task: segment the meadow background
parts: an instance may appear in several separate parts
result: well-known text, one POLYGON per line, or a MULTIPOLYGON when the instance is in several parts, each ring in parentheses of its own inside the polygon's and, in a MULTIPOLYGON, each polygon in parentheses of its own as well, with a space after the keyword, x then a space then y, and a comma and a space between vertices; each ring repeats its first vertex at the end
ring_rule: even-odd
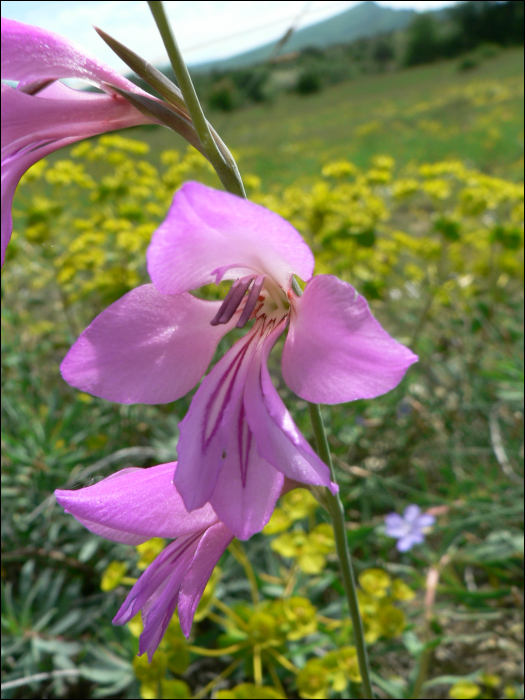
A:
MULTIPOLYGON (((282 93, 274 102, 209 116, 237 158, 250 198, 280 213, 298 228, 316 253, 316 273, 333 273, 352 283, 369 301, 382 326, 421 357, 397 389, 377 399, 323 409, 347 517, 349 541, 359 579, 360 598, 377 694, 385 698, 523 698, 523 487, 523 49, 492 51, 467 68, 458 60, 359 77, 306 96, 282 93), (402 555, 383 531, 384 516, 411 503, 435 514, 437 521, 425 543, 402 555)), ((157 539, 135 548, 110 543, 87 532, 54 502, 53 489, 82 487, 129 465, 148 466, 176 459, 178 429, 192 396, 165 406, 118 406, 73 390, 60 377, 58 365, 81 330, 107 305, 147 279, 144 255, 152 233, 164 217, 175 189, 188 178, 220 186, 205 160, 172 133, 159 127, 144 127, 83 142, 31 168, 14 198, 14 235, 2 278, 3 399, 2 404, 2 682, 44 672, 44 680, 3 690, 4 697, 359 698, 359 678, 330 529, 322 511, 304 489, 287 495, 264 533, 230 547, 208 587, 187 644, 175 618, 151 666, 137 652, 140 620, 121 628, 110 624, 131 584, 166 543, 157 539)), ((272 354, 270 368, 274 383, 307 439, 312 439, 305 403, 290 393, 279 374, 279 348, 272 354)), ((219 355, 233 339, 222 342, 219 355)))

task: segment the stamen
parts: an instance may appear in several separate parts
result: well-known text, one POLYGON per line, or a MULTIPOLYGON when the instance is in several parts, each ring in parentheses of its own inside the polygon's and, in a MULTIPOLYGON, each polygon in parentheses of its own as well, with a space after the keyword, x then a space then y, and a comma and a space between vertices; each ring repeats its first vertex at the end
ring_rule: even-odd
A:
POLYGON ((232 285, 228 293, 215 316, 210 323, 213 326, 228 323, 239 306, 244 296, 254 277, 253 275, 236 280, 232 285))
POLYGON ((265 279, 265 275, 260 275, 255 278, 253 286, 249 293, 245 306, 236 325, 237 328, 243 328, 246 324, 255 308, 265 279))

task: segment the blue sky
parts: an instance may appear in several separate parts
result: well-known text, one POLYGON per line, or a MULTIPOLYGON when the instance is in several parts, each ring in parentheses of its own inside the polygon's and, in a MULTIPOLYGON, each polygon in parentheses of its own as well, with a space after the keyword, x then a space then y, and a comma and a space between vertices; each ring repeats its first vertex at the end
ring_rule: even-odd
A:
MULTIPOLYGON (((281 0, 277 1, 259 0, 242 1, 216 0, 166 0, 165 5, 180 46, 188 63, 192 64, 230 56, 280 38, 297 16, 301 15, 300 28, 334 15, 357 4, 356 1, 328 1, 281 0)), ((94 31, 91 25, 97 25, 152 63, 164 63, 168 62, 145 0, 73 0, 17 1, 3 0, 2 5, 2 16, 55 31, 84 47, 117 70, 127 73, 127 68, 106 46, 94 31)), ((431 9, 456 4, 452 1, 381 1, 377 4, 396 8, 431 9)))

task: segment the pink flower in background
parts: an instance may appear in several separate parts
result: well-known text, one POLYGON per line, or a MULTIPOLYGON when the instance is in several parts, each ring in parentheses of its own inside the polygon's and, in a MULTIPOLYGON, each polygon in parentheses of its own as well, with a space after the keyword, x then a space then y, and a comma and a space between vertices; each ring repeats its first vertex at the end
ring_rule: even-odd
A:
POLYGON ((283 377, 290 388, 305 401, 333 404, 377 396, 395 388, 417 356, 389 336, 371 314, 366 302, 350 285, 328 274, 313 278, 313 255, 297 231, 278 215, 258 205, 196 183, 187 183, 177 192, 167 218, 154 235, 148 251, 148 268, 153 284, 137 288, 109 307, 83 332, 62 363, 63 379, 82 390, 119 403, 166 403, 181 397, 196 385, 205 372, 220 339, 229 330, 255 320, 252 329, 227 352, 201 384, 180 427, 179 460, 174 482, 189 512, 210 503, 220 520, 239 538, 246 539, 263 528, 269 519, 286 477, 302 484, 326 486, 335 492, 328 469, 301 434, 272 384, 267 366, 268 355, 281 334, 288 328, 282 359, 283 377), (235 280, 223 302, 206 302, 188 292, 224 280, 235 280), (292 290, 293 274, 308 282, 302 297, 292 290))
POLYGON ((146 469, 133 468, 122 470, 92 486, 78 490, 57 490, 55 494, 60 505, 91 531, 112 541, 134 545, 142 543, 153 537, 177 538, 160 553, 134 585, 113 621, 116 624, 125 624, 141 610, 144 626, 139 643, 139 655, 147 652, 150 662, 177 607, 182 631, 188 638, 196 609, 214 567, 233 538, 233 533, 219 520, 209 503, 189 514, 173 483, 173 477, 177 467, 177 463, 169 463, 146 469))
POLYGON ((410 504, 404 511, 403 516, 396 513, 390 513, 385 518, 385 534, 390 537, 398 539, 396 546, 399 551, 404 552, 409 550, 416 544, 420 544, 424 542, 424 530, 435 523, 435 517, 430 514, 421 513, 421 509, 416 504, 410 504))
POLYGON ((1 123, 1 164, 2 174, 1 197, 1 262, 3 266, 6 249, 12 233, 12 219, 11 210, 14 193, 23 174, 40 159, 65 146, 91 136, 152 121, 121 97, 111 92, 106 82, 136 94, 147 95, 138 87, 79 47, 55 33, 12 20, 1 18, 2 53, 1 79, 18 82, 17 88, 2 84, 1 123), (77 78, 100 88, 109 94, 92 93, 70 88, 56 81, 63 78, 77 78))

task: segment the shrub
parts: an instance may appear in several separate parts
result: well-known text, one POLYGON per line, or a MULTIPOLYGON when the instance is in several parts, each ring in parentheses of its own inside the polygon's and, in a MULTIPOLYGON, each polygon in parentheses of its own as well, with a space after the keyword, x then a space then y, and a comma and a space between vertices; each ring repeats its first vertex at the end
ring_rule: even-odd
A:
POLYGON ((321 80, 317 72, 310 70, 302 72, 297 80, 296 91, 301 95, 308 95, 321 91, 321 80))
POLYGON ((209 96, 208 101, 210 108, 214 110, 219 110, 225 112, 230 112, 237 106, 239 101, 237 91, 233 82, 228 78, 224 78, 215 84, 212 89, 209 96))

